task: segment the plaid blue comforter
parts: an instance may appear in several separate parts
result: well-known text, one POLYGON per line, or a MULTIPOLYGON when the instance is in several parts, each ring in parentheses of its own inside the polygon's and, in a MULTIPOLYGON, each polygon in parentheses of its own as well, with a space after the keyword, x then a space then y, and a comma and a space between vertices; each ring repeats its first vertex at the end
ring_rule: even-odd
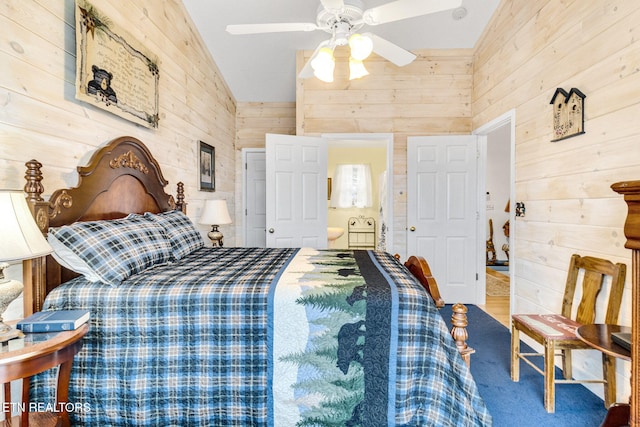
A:
MULTIPOLYGON (((55 289, 47 298, 44 309, 90 309, 92 326, 74 363, 68 399, 75 409, 70 414, 74 426, 264 426, 301 425, 478 426, 491 425, 491 419, 442 319, 425 291, 395 259, 386 253, 370 251, 315 251, 291 249, 202 248, 175 264, 159 266, 132 277, 116 287, 75 279, 55 289), (302 311, 313 317, 310 336, 340 335, 337 340, 357 342, 358 354, 341 363, 341 344, 337 351, 327 341, 313 354, 291 354, 273 361, 274 330, 283 330, 283 325, 274 325, 274 300, 286 284, 278 283, 289 267, 300 269, 298 259, 303 251, 312 265, 305 269, 299 292, 309 292, 305 281, 327 280, 326 293, 315 285, 313 293, 295 300, 309 305, 302 311), (300 369, 295 394, 299 402, 297 418, 285 421, 274 415, 274 369, 293 360, 302 365, 315 358, 325 360, 329 376, 341 371, 348 375, 340 386, 358 398, 346 411, 343 421, 330 420, 339 411, 319 410, 309 403, 309 395, 318 401, 317 370, 300 369), (344 325, 357 325, 353 340, 340 334, 327 334, 330 322, 318 317, 322 311, 333 317, 353 316, 344 325), (362 405, 384 398, 385 410, 373 418, 362 415, 362 405), (373 341, 384 336, 373 354, 361 341, 373 341), (354 387, 358 373, 363 376, 364 392, 354 387), (389 383, 377 384, 371 379, 384 376, 389 383), (373 308, 383 314, 374 322, 373 308), (380 282, 381 291, 374 290, 373 281, 380 282), (315 392, 301 396, 305 386, 315 392), (373 366, 375 373, 367 373, 366 366, 373 366)), ((39 375, 32 383, 32 401, 53 402, 51 375, 39 375)))

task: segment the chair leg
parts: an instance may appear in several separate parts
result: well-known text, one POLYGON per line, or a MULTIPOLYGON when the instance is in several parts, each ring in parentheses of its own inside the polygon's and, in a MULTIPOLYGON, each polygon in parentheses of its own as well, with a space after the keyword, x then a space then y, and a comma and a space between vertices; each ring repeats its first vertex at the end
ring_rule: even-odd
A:
POLYGON ((517 382, 519 381, 519 366, 520 362, 519 360, 520 344, 519 331, 516 327, 512 325, 511 348, 511 377, 512 381, 517 382))
POLYGON ((555 413, 555 377, 554 373, 555 365, 554 361, 555 349, 555 345, 553 341, 544 341, 545 352, 544 361, 544 404, 545 410, 549 413, 555 413))
POLYGON ((606 382, 604 384, 604 399, 605 407, 608 408, 616 402, 616 393, 617 389, 616 384, 615 359, 614 357, 603 353, 602 355, 603 361, 603 378, 606 382))
POLYGON ((571 379, 573 378, 572 371, 572 351, 569 349, 562 350, 563 375, 565 379, 571 379))

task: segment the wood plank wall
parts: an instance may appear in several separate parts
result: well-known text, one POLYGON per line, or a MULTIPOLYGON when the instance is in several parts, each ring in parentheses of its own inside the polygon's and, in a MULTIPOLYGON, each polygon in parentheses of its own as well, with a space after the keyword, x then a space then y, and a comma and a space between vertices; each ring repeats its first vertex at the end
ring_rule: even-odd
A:
MULTIPOLYGON (((355 81, 348 81, 348 48, 335 49, 336 65, 333 83, 325 83, 314 78, 297 81, 296 113, 297 135, 318 135, 324 133, 394 133, 394 157, 393 162, 394 184, 393 200, 394 212, 394 247, 390 250, 404 256, 406 252, 406 145, 408 136, 455 134, 467 134, 471 132, 472 115, 471 104, 473 69, 471 50, 416 50, 417 58, 413 63, 400 68, 374 54, 364 62, 371 75, 355 81)), ((297 67, 299 72, 314 51, 300 51, 297 58, 297 67)))
MULTIPOLYGON (((559 312, 567 266, 572 252, 602 257, 631 266, 631 252, 624 248, 623 224, 627 209, 621 197, 612 192, 609 186, 616 181, 640 179, 640 123, 638 119, 640 95, 640 3, 635 1, 579 0, 562 2, 554 1, 503 0, 477 47, 474 57, 473 106, 473 128, 477 127, 511 109, 516 110, 516 199, 526 204, 526 217, 517 219, 511 229, 515 236, 515 247, 511 249, 516 258, 516 279, 513 312, 559 312), (552 110, 549 102, 557 87, 580 89, 585 95, 585 134, 552 144, 552 110)), ((629 364, 618 362, 618 401, 625 401, 629 391, 629 364)), ((580 370, 597 376, 600 369, 600 357, 575 358, 580 370)), ((628 276, 620 320, 622 324, 630 325, 631 280, 628 276)), ((602 387, 594 385, 594 391, 602 396, 602 387)))
MULTIPOLYGON (((127 0, 93 1, 94 5, 159 57, 160 80, 159 84, 160 116, 159 129, 153 130, 142 127, 75 99, 75 35, 74 0, 5 0, 0 5, 0 102, 0 188, 22 188, 26 161, 35 158, 44 164, 44 183, 46 195, 55 189, 76 184, 75 167, 86 164, 90 154, 98 147, 117 136, 130 135, 143 141, 158 160, 169 183, 167 191, 174 194, 176 182, 184 181, 189 217, 197 219, 203 200, 207 198, 228 198, 232 210, 234 200, 235 160, 234 149, 236 104, 213 59, 204 46, 180 0, 127 0), (202 140, 216 147, 216 193, 198 191, 197 140, 202 140)), ((234 239, 232 226, 224 226, 223 231, 229 239, 234 239)), ((203 232, 207 232, 207 226, 200 226, 203 232)))

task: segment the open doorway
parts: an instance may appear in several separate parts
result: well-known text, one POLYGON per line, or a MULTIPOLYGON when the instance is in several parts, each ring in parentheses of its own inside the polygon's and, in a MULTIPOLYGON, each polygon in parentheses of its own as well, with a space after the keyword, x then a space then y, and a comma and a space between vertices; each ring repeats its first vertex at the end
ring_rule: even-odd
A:
POLYGON ((340 134, 332 133, 322 135, 328 142, 329 155, 328 160, 328 176, 335 185, 336 167, 343 164, 359 163, 363 162, 371 167, 371 178, 373 186, 372 198, 373 204, 367 208, 339 208, 332 207, 332 203, 327 203, 328 209, 328 226, 332 229, 339 229, 344 232, 328 247, 341 248, 368 248, 384 250, 394 253, 393 240, 393 205, 392 201, 393 177, 393 134, 380 133, 370 134, 340 134), (371 231, 366 225, 372 226, 371 231))
POLYGON ((386 179, 387 149, 385 140, 371 140, 351 141, 350 140, 329 140, 328 169, 327 173, 330 184, 327 220, 328 229, 337 230, 338 237, 334 239, 329 238, 329 248, 344 249, 377 249, 380 244, 385 247, 387 226, 386 216, 388 207, 381 196, 386 186, 381 182, 386 179), (352 168, 359 168, 360 174, 353 174, 352 168), (357 180, 360 176, 365 182, 359 185, 357 180))
MULTIPOLYGON (((381 159, 380 172, 384 172, 384 186, 379 181, 381 173, 376 174, 375 179, 378 184, 376 208, 376 247, 380 249, 380 243, 388 251, 393 251, 393 211, 391 202, 393 185, 393 134, 326 134, 321 136, 327 141, 327 147, 336 146, 355 150, 356 156, 362 158, 364 153, 379 151, 381 159)), ((244 167, 243 174, 243 203, 244 223, 242 229, 242 240, 245 246, 265 246, 266 218, 264 206, 266 198, 266 188, 264 166, 266 162, 266 148, 257 149, 243 149, 242 154, 244 167), (255 162, 252 166, 250 163, 255 157, 255 162)), ((334 163, 340 163, 346 161, 344 153, 338 153, 342 158, 334 159, 334 163)), ((323 200, 319 205, 328 209, 328 200, 323 200)), ((346 235, 347 224, 345 220, 338 224, 345 228, 346 235)), ((331 177, 332 169, 328 176, 331 177)))
POLYGON ((483 162, 479 172, 484 180, 485 193, 483 199, 485 209, 480 215, 484 228, 486 247, 483 260, 479 262, 479 271, 485 271, 486 291, 486 303, 481 307, 505 326, 509 326, 511 302, 514 294, 512 285, 514 260, 512 245, 514 232, 513 221, 514 172, 515 128, 515 112, 511 111, 481 127, 473 133, 484 137, 484 142, 481 147, 483 162))

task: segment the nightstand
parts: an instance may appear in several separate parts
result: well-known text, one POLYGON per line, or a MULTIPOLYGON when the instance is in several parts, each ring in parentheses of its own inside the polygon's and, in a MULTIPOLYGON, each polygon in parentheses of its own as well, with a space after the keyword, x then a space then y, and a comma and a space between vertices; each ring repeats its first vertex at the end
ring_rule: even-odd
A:
POLYGON ((90 326, 86 324, 73 331, 25 334, 23 338, 14 339, 2 345, 0 352, 0 383, 4 383, 4 397, 3 412, 5 416, 5 421, 0 422, 0 427, 11 426, 41 426, 70 426, 67 403, 69 379, 74 356, 79 352, 82 346, 82 339, 88 332, 90 326), (29 402, 29 389, 30 377, 60 365, 56 394, 56 402, 29 402), (22 395, 19 401, 11 401, 10 381, 22 379, 22 395), (37 412, 42 405, 44 411, 49 409, 46 405, 51 406, 55 404, 54 412, 37 412), (19 409, 20 415, 12 417, 10 422, 6 421, 11 415, 12 409, 19 409), (30 409, 37 409, 33 413, 30 409))

